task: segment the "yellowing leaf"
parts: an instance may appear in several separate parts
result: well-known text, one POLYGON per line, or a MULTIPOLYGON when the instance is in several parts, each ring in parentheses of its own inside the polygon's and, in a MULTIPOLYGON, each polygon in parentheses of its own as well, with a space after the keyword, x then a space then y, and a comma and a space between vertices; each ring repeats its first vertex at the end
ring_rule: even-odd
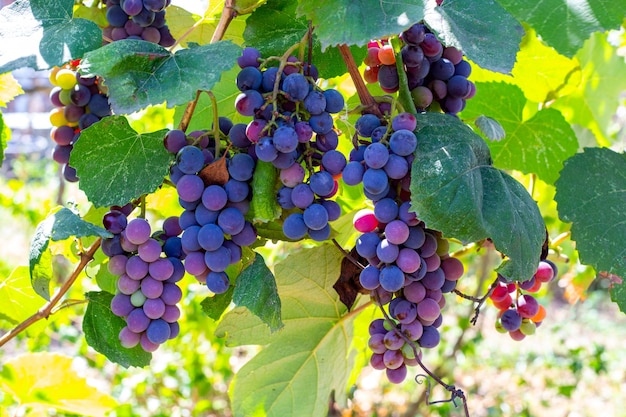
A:
POLYGON ((43 352, 22 355, 7 362, 0 373, 0 388, 13 397, 20 405, 37 409, 48 408, 54 408, 58 410, 85 416, 103 417, 113 408, 117 406, 117 402, 110 396, 99 391, 95 388, 88 385, 85 379, 79 376, 72 368, 72 358, 58 354, 43 352))
POLYGON ((17 96, 24 93, 23 89, 21 87, 18 82, 11 73, 0 74, 0 106, 6 107, 6 104, 12 100, 17 96))
MULTIPOLYGON (((35 313, 46 302, 41 297, 37 295, 31 285, 29 269, 27 266, 19 266, 7 278, 0 278, 0 317, 10 321, 13 325, 21 322, 35 313)), ((41 322, 29 327, 28 332, 34 334, 42 330, 46 325, 41 322)))

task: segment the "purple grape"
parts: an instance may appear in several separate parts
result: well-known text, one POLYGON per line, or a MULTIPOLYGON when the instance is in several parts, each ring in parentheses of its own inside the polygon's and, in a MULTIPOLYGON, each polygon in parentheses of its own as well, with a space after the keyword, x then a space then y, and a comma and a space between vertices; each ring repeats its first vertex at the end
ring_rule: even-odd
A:
POLYGON ((176 284, 170 283, 165 283, 163 287, 163 292, 162 290, 161 298, 166 305, 166 306, 172 306, 178 303, 182 298, 182 291, 176 284))
POLYGON ((210 210, 214 211, 218 211, 225 207, 228 201, 228 197, 225 189, 218 185, 211 185, 203 190, 201 197, 203 205, 210 210))
POLYGON ((126 348, 132 348, 139 344, 141 334, 133 332, 126 326, 119 332, 119 339, 122 346, 126 348))
POLYGON ((380 284, 383 289, 387 291, 392 292, 399 291, 403 287, 405 278, 404 274, 397 266, 393 265, 389 265, 382 268, 380 272, 380 284))
POLYGON ((141 292, 149 299, 154 299, 160 297, 162 293, 163 289, 163 283, 155 279, 150 276, 148 276, 141 280, 141 292))
POLYGON ((223 272, 230 264, 231 255, 229 250, 226 247, 222 246, 214 251, 207 251, 205 254, 205 263, 208 268, 214 272, 223 272))
POLYGON ((147 299, 143 306, 143 311, 148 318, 155 320, 161 318, 165 311, 165 303, 159 298, 152 299, 147 299))
POLYGON ((283 232, 288 239, 294 240, 298 240, 303 238, 307 234, 308 228, 304 222, 303 215, 299 213, 292 213, 284 220, 283 225, 283 232))
POLYGON ((344 109, 345 101, 342 95, 337 90, 333 89, 328 89, 323 92, 323 94, 326 100, 326 106, 325 111, 329 113, 338 113, 344 109))
POLYGON ((151 238, 138 246, 138 254, 141 259, 148 263, 156 261, 160 257, 162 250, 160 243, 156 239, 151 238))
POLYGON ((121 317, 125 317, 129 315, 134 308, 133 304, 131 303, 130 296, 122 293, 118 293, 112 298, 111 305, 111 309, 113 313, 117 316, 121 317))
POLYGON ((133 332, 138 333, 145 331, 148 327, 150 323, 150 319, 144 312, 142 308, 135 308, 128 316, 126 319, 128 329, 133 332))
POLYGON ((169 324, 165 321, 161 319, 157 319, 152 321, 149 325, 146 331, 146 335, 149 340, 153 343, 158 344, 162 344, 170 338, 170 328, 169 324))
POLYGON ((303 101, 309 92, 309 86, 308 82, 305 77, 301 74, 297 73, 293 73, 288 75, 283 79, 282 88, 287 98, 292 101, 303 101))
POLYGON ((254 90, 246 90, 237 96, 235 100, 235 105, 236 109, 241 115, 246 116, 253 116, 257 110, 259 110, 263 105, 265 101, 262 95, 258 91, 254 90))
POLYGON ((261 88, 262 80, 262 75, 261 71, 257 68, 253 66, 249 66, 242 69, 238 74, 236 80, 236 85, 240 91, 253 90, 258 90, 261 88))
POLYGON ((257 61, 261 58, 261 53, 257 48, 247 47, 242 50, 242 55, 236 60, 240 68, 250 67, 250 66, 258 68, 261 64, 257 61))
POLYGON ((372 114, 364 114, 358 118, 355 124, 355 128, 358 134, 363 137, 371 137, 372 133, 377 127, 381 126, 381 122, 378 117, 372 114))

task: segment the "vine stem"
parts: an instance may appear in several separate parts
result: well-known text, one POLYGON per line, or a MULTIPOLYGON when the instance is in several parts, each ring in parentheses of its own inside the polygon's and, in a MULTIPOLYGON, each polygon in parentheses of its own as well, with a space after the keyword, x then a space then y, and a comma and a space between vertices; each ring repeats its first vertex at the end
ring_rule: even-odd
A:
POLYGON ((399 38, 393 37, 390 41, 395 53, 396 61, 396 68, 398 73, 399 81, 398 100, 406 112, 416 115, 417 114, 417 110, 413 101, 408 85, 408 81, 404 66, 402 59, 401 48, 401 44, 399 38))
POLYGON ((346 44, 340 44, 338 48, 345 63, 350 76, 354 84, 361 103, 367 110, 372 112, 379 117, 383 117, 374 99, 367 88, 349 48, 346 44))
POLYGON ((54 296, 42 307, 35 313, 5 334, 0 339, 0 347, 1 347, 20 333, 41 319, 48 318, 52 313, 55 307, 69 290, 89 262, 93 259, 94 255, 101 245, 101 238, 98 238, 88 249, 87 251, 80 254, 80 261, 68 279, 54 296))

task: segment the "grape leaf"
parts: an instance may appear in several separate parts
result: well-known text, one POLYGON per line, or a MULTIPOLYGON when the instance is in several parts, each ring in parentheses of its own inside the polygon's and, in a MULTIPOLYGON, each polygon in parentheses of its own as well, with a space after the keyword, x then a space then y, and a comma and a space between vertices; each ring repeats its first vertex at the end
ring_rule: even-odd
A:
POLYGON ((611 300, 616 303, 619 307, 620 311, 626 314, 626 284, 622 283, 618 284, 614 284, 610 289, 611 300))
POLYGON ((566 0, 538 0, 530 2, 525 0, 497 0, 501 5, 520 21, 524 21, 530 24, 548 45, 552 46, 561 54, 571 57, 582 47, 584 41, 594 32, 601 32, 619 27, 624 17, 624 3, 620 1, 608 0, 597 0, 582 2, 574 2, 566 0))
POLYGON ((626 250, 622 240, 626 230, 626 214, 623 209, 626 203, 626 155, 606 148, 585 148, 583 153, 579 153, 566 161, 560 177, 556 184, 556 193, 555 198, 560 219, 572 223, 571 232, 582 263, 593 266, 596 270, 626 277, 626 250))
MULTIPOLYGON (((29 268, 25 266, 19 266, 11 272, 9 276, 5 278, 0 278, 0 299, 3 300, 0 304, 0 316, 9 321, 14 325, 23 321, 35 313, 40 308, 44 305, 44 301, 35 293, 31 285, 29 268)), ((34 333, 45 328, 45 324, 40 321, 33 326, 29 326, 27 331, 34 333)))
POLYGON ((490 140, 495 141, 499 141, 506 137, 506 134, 503 127, 499 122, 492 118, 484 115, 480 115, 474 122, 479 129, 482 134, 490 140))
POLYGON ((265 323, 269 326, 271 333, 283 327, 283 323, 281 319, 281 303, 278 295, 274 276, 266 265, 262 256, 257 253, 254 262, 242 271, 237 278, 235 289, 233 295, 233 302, 238 306, 245 307, 260 318, 265 323))
POLYGON ((24 67, 28 67, 39 70, 61 65, 70 60, 82 57, 86 52, 99 48, 102 43, 102 32, 95 23, 85 19, 72 18, 74 0, 18 0, 0 10, 0 70, 0 74, 24 67))
POLYGON ((234 286, 231 285, 226 293, 221 294, 217 294, 213 296, 205 298, 201 303, 201 307, 203 311, 206 315, 214 320, 218 320, 226 309, 230 304, 232 300, 233 296, 234 286))
POLYGON ((99 236, 104 238, 113 236, 108 231, 83 220, 76 214, 67 208, 63 208, 53 213, 38 225, 31 242, 29 257, 29 261, 32 286, 36 293, 45 299, 50 301, 50 296, 49 283, 52 276, 51 255, 48 247, 50 240, 55 241, 61 241, 73 236, 78 237, 95 236, 99 236))
POLYGON ((119 340, 119 333, 126 324, 123 318, 117 316, 112 313, 110 306, 113 295, 106 292, 89 292, 85 295, 89 301, 85 314, 82 327, 88 345, 90 346, 113 362, 117 363, 127 368, 131 366, 143 367, 149 365, 152 357, 151 353, 144 351, 139 345, 133 348, 129 349, 122 346, 119 340))
POLYGON ((549 184, 554 184, 565 160, 576 153, 578 146, 578 141, 574 132, 558 110, 547 108, 542 109, 526 120, 523 113, 526 100, 523 93, 517 86, 501 82, 499 83, 477 83, 477 92, 475 97, 469 100, 462 114, 463 118, 473 118, 479 115, 487 114, 497 120, 503 126, 507 138, 497 142, 488 142, 495 166, 505 169, 514 169, 526 173, 536 173, 538 177, 549 184))
POLYGON ((473 61, 484 68, 503 73, 509 73, 513 67, 524 31, 519 22, 497 3, 493 0, 483 0, 478 2, 456 1, 444 1, 441 6, 436 6, 435 2, 427 2, 428 8, 425 17, 425 23, 435 32, 445 45, 458 47, 473 61))
POLYGON ((545 226, 537 205, 521 184, 504 172, 493 167, 489 150, 485 142, 468 127, 457 119, 444 114, 427 113, 418 116, 418 147, 412 168, 411 187, 411 203, 419 218, 425 221, 428 227, 442 231, 445 236, 452 237, 468 242, 491 238, 497 249, 509 258, 499 266, 498 272, 509 280, 528 280, 536 270, 545 236, 545 226))
POLYGON ((108 88, 109 99, 114 112, 118 114, 130 113, 150 105, 159 104, 166 101, 168 107, 183 104, 193 100, 197 90, 210 90, 220 78, 223 72, 231 68, 240 54, 241 48, 229 41, 222 41, 212 44, 179 50, 174 55, 166 49, 153 43, 139 40, 121 40, 107 45, 97 50, 87 53, 81 62, 80 70, 83 75, 90 76, 98 75, 104 78, 108 88))
POLYGON ((267 417, 300 415, 302 410, 307 410, 307 417, 327 416, 329 395, 334 391, 337 401, 345 399, 346 386, 353 367, 351 344, 354 316, 345 317, 346 309, 333 287, 340 273, 342 254, 333 245, 324 245, 294 253, 275 266, 276 281, 282 304, 282 313, 284 328, 271 334, 259 318, 239 307, 227 313, 218 327, 216 335, 228 335, 227 344, 269 344, 236 374, 231 387, 231 397, 235 416, 263 415, 267 417))
MULTIPOLYGON (((308 30, 308 23, 305 17, 296 17, 296 9, 299 3, 288 0, 272 0, 255 10, 247 20, 244 34, 244 39, 247 45, 253 46, 261 51, 263 57, 274 56, 280 56, 293 45, 301 41, 308 30), (279 37, 276 31, 277 26, 281 28, 279 37), (271 21, 273 25, 267 25, 271 21)), ((315 30, 313 36, 311 62, 315 65, 323 78, 329 78, 341 75, 346 72, 346 66, 337 47, 329 47, 323 50, 315 30)), ((353 46, 350 50, 356 62, 361 62, 366 53, 366 48, 353 46)))
POLYGON ((0 106, 6 107, 7 103, 11 101, 19 95, 25 93, 19 83, 11 73, 7 73, 5 74, 0 74, 0 106))
POLYGON ((118 405, 114 398, 97 390, 88 383, 86 378, 79 375, 73 368, 72 363, 74 358, 56 353, 42 352, 24 354, 6 361, 0 373, 0 387, 3 392, 11 396, 25 409, 30 411, 29 415, 48 415, 50 407, 65 413, 85 416, 100 417, 106 416, 112 409, 118 405))
POLYGON ((423 19, 425 13, 423 1, 396 1, 392 2, 376 0, 321 0, 319 1, 305 1, 299 2, 297 13, 311 20, 323 50, 327 47, 340 44, 357 45, 366 45, 371 39, 380 39, 389 35, 400 33, 411 25, 423 19), (367 24, 371 19, 375 17, 375 24, 367 24))
POLYGON ((131 128, 126 118, 119 116, 112 116, 103 119, 81 132, 80 138, 74 146, 69 163, 75 168, 80 179, 79 185, 93 204, 98 207, 117 205, 121 206, 143 195, 154 192, 169 172, 169 164, 173 157, 162 145, 166 130, 140 135, 131 128))
POLYGON ((4 160, 4 152, 7 146, 8 141, 10 140, 10 136, 11 132, 9 128, 4 121, 3 115, 0 111, 0 166, 4 160))

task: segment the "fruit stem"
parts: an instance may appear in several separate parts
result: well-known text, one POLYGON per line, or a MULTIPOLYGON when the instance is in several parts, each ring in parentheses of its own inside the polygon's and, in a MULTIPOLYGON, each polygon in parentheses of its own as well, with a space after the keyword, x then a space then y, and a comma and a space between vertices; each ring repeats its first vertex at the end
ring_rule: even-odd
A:
POLYGON ((346 65, 347 69, 354 84, 361 103, 367 111, 372 113, 380 118, 384 117, 380 111, 376 102, 368 90, 355 62, 350 50, 346 44, 340 44, 338 48, 346 65))
POLYGON ((417 114, 417 110, 413 101, 408 85, 408 81, 402 59, 400 39, 397 37, 393 37, 389 40, 392 46, 396 57, 396 65, 399 81, 398 101, 403 107, 405 112, 409 112, 415 115, 417 114))

